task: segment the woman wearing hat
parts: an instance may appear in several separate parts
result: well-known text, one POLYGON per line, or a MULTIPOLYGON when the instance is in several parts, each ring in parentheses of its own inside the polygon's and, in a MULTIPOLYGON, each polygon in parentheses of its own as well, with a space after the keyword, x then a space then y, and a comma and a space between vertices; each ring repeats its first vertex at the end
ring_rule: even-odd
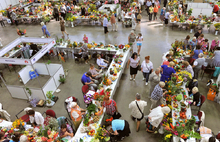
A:
POLYGON ((83 109, 78 106, 76 102, 72 102, 70 103, 71 113, 71 118, 75 127, 76 131, 77 130, 82 120, 82 115, 84 115, 86 110, 83 109))
POLYGON ((150 60, 150 56, 146 56, 144 61, 142 62, 141 66, 141 70, 143 74, 143 78, 144 76, 143 81, 146 79, 146 85, 148 85, 148 82, 149 76, 153 71, 153 64, 150 60))
POLYGON ((154 108, 147 117, 147 127, 146 131, 149 132, 154 132, 155 130, 159 125, 163 119, 165 113, 166 114, 170 113, 171 110, 170 109, 168 106, 163 107, 159 106, 155 108, 154 108))

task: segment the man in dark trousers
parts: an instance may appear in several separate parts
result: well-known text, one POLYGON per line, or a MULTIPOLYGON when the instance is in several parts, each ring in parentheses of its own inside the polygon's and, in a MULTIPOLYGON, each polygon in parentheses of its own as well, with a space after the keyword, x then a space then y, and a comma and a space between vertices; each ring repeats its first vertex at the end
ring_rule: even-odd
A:
POLYGON ((59 11, 57 6, 56 4, 53 10, 54 18, 57 20, 55 21, 59 21, 59 11))
POLYGON ((10 18, 11 21, 11 25, 13 25, 13 22, 12 21, 10 9, 7 8, 7 10, 6 14, 9 20, 10 18))

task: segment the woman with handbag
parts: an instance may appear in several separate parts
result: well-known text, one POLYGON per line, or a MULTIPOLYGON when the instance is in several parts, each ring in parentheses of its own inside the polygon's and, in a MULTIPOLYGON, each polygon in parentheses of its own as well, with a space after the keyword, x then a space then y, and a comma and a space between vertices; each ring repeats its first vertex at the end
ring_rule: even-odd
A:
POLYGON ((140 63, 140 59, 137 54, 138 53, 134 52, 128 61, 127 66, 128 69, 130 64, 130 73, 131 77, 130 78, 131 82, 133 79, 135 82, 135 78, 137 74, 137 71, 140 70, 141 66, 139 65, 140 63))
POLYGON ((106 113, 111 116, 114 118, 112 119, 118 119, 122 116, 121 115, 118 111, 117 105, 115 101, 114 100, 109 98, 109 96, 105 96, 103 99, 103 105, 102 110, 105 106, 106 110, 106 113))
POLYGON ((149 76, 153 71, 153 64, 150 60, 150 56, 146 56, 144 61, 142 62, 141 66, 141 70, 143 74, 143 78, 144 76, 143 81, 146 79, 146 85, 148 85, 148 82, 149 76))
POLYGON ((137 125, 136 129, 137 133, 139 130, 141 120, 144 118, 143 110, 144 112, 144 107, 147 106, 147 102, 146 101, 142 101, 141 99, 141 95, 137 93, 136 96, 136 100, 132 101, 129 105, 129 107, 131 110, 131 117, 134 122, 137 118, 137 125))

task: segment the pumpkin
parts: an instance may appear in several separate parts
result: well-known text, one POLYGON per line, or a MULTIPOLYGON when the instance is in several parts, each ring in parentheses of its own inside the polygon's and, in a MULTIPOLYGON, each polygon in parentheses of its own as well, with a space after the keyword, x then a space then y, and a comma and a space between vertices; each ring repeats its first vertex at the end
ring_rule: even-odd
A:
POLYGON ((102 115, 103 111, 103 109, 100 109, 99 111, 94 114, 97 116, 98 116, 102 115))

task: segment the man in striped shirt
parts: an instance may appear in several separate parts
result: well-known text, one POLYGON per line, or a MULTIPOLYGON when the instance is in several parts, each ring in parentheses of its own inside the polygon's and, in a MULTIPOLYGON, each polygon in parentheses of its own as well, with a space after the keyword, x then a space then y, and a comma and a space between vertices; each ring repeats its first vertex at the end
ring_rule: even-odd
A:
POLYGON ((168 92, 166 90, 163 94, 163 88, 165 85, 165 83, 161 81, 160 80, 159 84, 156 85, 152 93, 151 94, 151 109, 155 108, 156 106, 157 108, 157 104, 160 99, 168 92))

